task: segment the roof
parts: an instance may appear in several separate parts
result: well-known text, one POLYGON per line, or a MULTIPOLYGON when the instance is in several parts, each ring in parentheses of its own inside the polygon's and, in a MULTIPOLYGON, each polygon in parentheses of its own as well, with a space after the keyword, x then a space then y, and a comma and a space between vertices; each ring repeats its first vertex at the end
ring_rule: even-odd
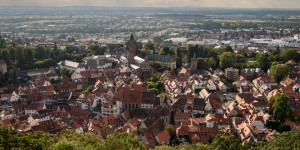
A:
POLYGON ((184 68, 182 68, 180 72, 180 74, 184 74, 188 71, 184 68))
POLYGON ((286 85, 289 85, 293 80, 291 78, 287 77, 285 77, 285 78, 281 80, 281 84, 282 83, 286 85))
POLYGON ((190 114, 188 113, 184 113, 178 112, 174 114, 174 118, 175 120, 178 119, 189 119, 190 118, 190 114))
POLYGON ((145 58, 145 60, 149 61, 153 61, 166 62, 174 62, 174 60, 171 56, 161 55, 155 54, 151 54, 153 55, 147 55, 145 58))
POLYGON ((170 113, 166 107, 164 106, 158 106, 154 108, 154 111, 153 109, 149 115, 149 117, 154 118, 158 118, 162 116, 169 116, 170 114, 170 113))
POLYGON ((43 110, 45 106, 45 103, 31 103, 30 105, 26 107, 26 110, 43 110))
POLYGON ((134 59, 137 64, 139 64, 145 61, 144 59, 137 56, 135 56, 134 59))
POLYGON ((197 98, 194 99, 194 104, 193 108, 196 109, 200 110, 204 109, 206 104, 205 103, 205 99, 197 98))
POLYGON ((74 68, 78 68, 79 64, 79 63, 71 61, 65 60, 64 60, 60 62, 59 61, 58 65, 65 66, 73 67, 74 68))
POLYGON ((160 143, 161 143, 170 139, 170 134, 169 136, 168 130, 167 132, 166 130, 162 132, 157 135, 157 137, 160 143))
POLYGON ((106 64, 106 63, 110 63, 112 61, 105 59, 93 59, 91 60, 87 60, 87 65, 88 67, 95 66, 102 66, 106 64))
POLYGON ((285 122, 284 123, 289 126, 293 128, 298 128, 299 126, 300 125, 294 122, 289 120, 285 120, 285 122))

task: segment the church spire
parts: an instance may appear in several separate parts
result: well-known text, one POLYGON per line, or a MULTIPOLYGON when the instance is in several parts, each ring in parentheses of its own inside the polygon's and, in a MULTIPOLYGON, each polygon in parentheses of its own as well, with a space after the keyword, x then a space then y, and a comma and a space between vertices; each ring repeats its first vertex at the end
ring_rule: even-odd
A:
POLYGON ((134 37, 132 33, 131 33, 130 37, 130 41, 134 41, 134 37))

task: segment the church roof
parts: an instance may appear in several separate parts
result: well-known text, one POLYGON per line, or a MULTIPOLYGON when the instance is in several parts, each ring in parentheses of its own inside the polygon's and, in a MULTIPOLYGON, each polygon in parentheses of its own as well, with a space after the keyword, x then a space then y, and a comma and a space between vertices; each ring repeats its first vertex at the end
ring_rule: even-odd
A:
POLYGON ((161 55, 155 54, 151 54, 153 55, 147 55, 145 58, 145 60, 149 61, 153 61, 168 62, 174 62, 174 60, 171 56, 161 55))

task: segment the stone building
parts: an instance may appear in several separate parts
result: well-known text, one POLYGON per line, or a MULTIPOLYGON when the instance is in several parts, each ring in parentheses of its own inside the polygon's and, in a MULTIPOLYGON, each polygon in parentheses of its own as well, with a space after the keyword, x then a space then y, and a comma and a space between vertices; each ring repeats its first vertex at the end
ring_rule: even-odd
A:
POLYGON ((131 34, 130 39, 128 42, 128 49, 127 47, 128 53, 128 63, 130 64, 134 63, 134 58, 136 54, 136 41, 134 39, 133 34, 131 34))
POLYGON ((191 69, 192 73, 195 73, 197 69, 197 62, 198 64, 197 60, 196 55, 195 53, 194 56, 191 60, 191 69))

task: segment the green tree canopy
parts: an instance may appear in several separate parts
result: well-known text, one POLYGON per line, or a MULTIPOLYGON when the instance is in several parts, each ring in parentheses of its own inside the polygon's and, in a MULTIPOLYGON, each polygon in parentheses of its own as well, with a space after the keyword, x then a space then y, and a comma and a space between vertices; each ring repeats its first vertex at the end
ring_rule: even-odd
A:
POLYGON ((273 111, 273 115, 277 121, 282 122, 283 122, 290 117, 292 113, 290 104, 289 100, 290 98, 285 94, 281 93, 277 93, 274 100, 274 104, 272 106, 273 111))
POLYGON ((286 61, 293 60, 297 62, 300 60, 300 54, 296 51, 298 50, 292 49, 285 49, 280 55, 283 60, 286 61))
POLYGON ((114 133, 114 134, 106 138, 101 144, 105 149, 110 150, 141 150, 145 149, 143 144, 139 139, 139 138, 130 133, 114 133))
POLYGON ((150 50, 155 50, 154 44, 153 44, 150 42, 149 42, 145 44, 144 47, 150 50))
POLYGON ((220 57, 220 67, 225 69, 226 68, 235 67, 237 60, 236 55, 234 53, 228 52, 224 52, 220 57))
POLYGON ((288 75, 289 69, 287 65, 284 65, 278 64, 276 65, 272 65, 270 69, 269 74, 275 81, 279 83, 282 79, 288 75))
POLYGON ((204 58, 199 57, 198 59, 197 57, 197 61, 198 65, 197 63, 197 68, 201 70, 206 70, 208 66, 207 65, 204 58))
POLYGON ((270 66, 270 62, 268 58, 269 57, 264 56, 266 55, 261 54, 260 56, 259 54, 257 61, 259 65, 259 66, 263 71, 267 72, 270 66))

